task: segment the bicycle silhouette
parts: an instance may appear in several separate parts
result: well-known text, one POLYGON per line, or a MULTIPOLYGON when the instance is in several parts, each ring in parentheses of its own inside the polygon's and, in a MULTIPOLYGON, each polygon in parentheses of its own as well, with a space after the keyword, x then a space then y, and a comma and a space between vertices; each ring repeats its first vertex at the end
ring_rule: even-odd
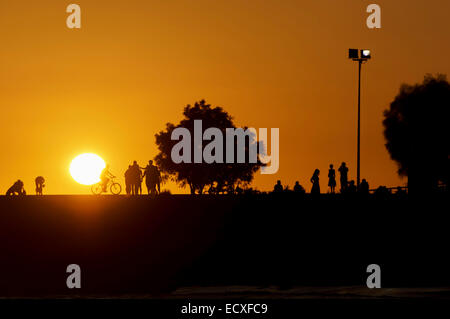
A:
POLYGON ((108 181, 108 185, 105 186, 106 191, 104 191, 103 183, 102 182, 92 185, 91 190, 94 195, 99 195, 105 192, 107 192, 108 186, 110 191, 113 195, 119 195, 121 192, 122 188, 120 184, 114 181, 115 177, 113 177, 108 181))

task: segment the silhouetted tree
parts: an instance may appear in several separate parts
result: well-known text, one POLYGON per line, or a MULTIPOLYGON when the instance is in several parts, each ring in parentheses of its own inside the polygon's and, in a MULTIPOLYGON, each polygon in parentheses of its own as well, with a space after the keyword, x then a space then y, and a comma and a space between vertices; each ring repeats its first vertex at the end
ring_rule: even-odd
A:
POLYGON ((430 191, 438 185, 438 180, 447 184, 449 180, 450 148, 450 131, 448 127, 450 102, 450 85, 443 74, 435 77, 426 75, 422 84, 411 85, 403 84, 398 94, 390 105, 389 109, 384 112, 384 135, 387 141, 386 146, 391 156, 399 165, 399 175, 408 176, 409 191, 430 191))
MULTIPOLYGON (((170 139, 174 128, 181 127, 188 129, 191 135, 191 152, 192 158, 194 153, 194 145, 193 141, 194 133, 194 120, 202 120, 202 127, 203 131, 211 127, 215 127, 221 130, 224 139, 223 144, 224 147, 223 152, 224 162, 226 157, 225 142, 226 128, 236 128, 230 115, 220 107, 212 107, 203 100, 194 104, 194 106, 188 105, 185 107, 183 113, 184 117, 177 126, 171 123, 166 123, 166 129, 156 134, 156 143, 160 153, 154 158, 161 171, 163 179, 170 179, 176 182, 183 187, 187 185, 190 187, 191 193, 202 193, 206 186, 213 186, 218 189, 231 189, 238 183, 246 185, 252 181, 254 173, 263 165, 259 159, 259 154, 257 163, 249 163, 249 147, 250 143, 255 143, 259 153, 263 144, 255 140, 256 138, 246 138, 245 149, 245 155, 246 159, 245 163, 237 163, 236 159, 237 151, 236 147, 237 145, 236 137, 234 143, 235 149, 234 153, 235 159, 234 163, 214 163, 209 164, 204 162, 200 163, 174 163, 171 158, 172 147, 180 141, 170 139)), ((211 141, 203 141, 203 149, 207 144, 211 141)))

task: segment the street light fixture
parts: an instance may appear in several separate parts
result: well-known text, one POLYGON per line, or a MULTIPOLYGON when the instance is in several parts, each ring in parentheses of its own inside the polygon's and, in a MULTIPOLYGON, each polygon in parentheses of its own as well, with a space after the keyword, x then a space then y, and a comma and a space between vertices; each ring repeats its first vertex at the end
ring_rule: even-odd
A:
POLYGON ((361 57, 366 59, 370 59, 371 57, 371 51, 366 49, 365 50, 361 50, 361 57))
POLYGON ((349 49, 349 59, 352 59, 354 61, 358 61, 359 68, 358 69, 358 109, 357 132, 357 183, 358 189, 360 184, 360 110, 361 76, 361 68, 362 64, 367 62, 371 57, 371 51, 367 49, 360 50, 356 49, 349 49))

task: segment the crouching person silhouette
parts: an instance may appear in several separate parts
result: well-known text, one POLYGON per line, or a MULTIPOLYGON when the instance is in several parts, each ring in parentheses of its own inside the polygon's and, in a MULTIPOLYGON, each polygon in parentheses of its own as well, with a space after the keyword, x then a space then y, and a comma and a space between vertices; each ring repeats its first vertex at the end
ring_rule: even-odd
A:
POLYGON ((6 194, 6 196, 22 195, 26 195, 26 192, 24 188, 24 184, 21 180, 17 180, 8 190, 6 194))

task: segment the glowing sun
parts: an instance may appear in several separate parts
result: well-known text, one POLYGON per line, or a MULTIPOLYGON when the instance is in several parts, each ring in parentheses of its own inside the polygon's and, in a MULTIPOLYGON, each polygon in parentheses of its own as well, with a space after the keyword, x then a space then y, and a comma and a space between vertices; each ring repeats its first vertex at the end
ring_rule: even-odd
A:
POLYGON ((77 182, 84 185, 92 185, 100 182, 100 175, 102 171, 106 165, 103 159, 99 155, 89 153, 85 153, 78 156, 73 159, 70 165, 70 173, 73 179, 77 182))

